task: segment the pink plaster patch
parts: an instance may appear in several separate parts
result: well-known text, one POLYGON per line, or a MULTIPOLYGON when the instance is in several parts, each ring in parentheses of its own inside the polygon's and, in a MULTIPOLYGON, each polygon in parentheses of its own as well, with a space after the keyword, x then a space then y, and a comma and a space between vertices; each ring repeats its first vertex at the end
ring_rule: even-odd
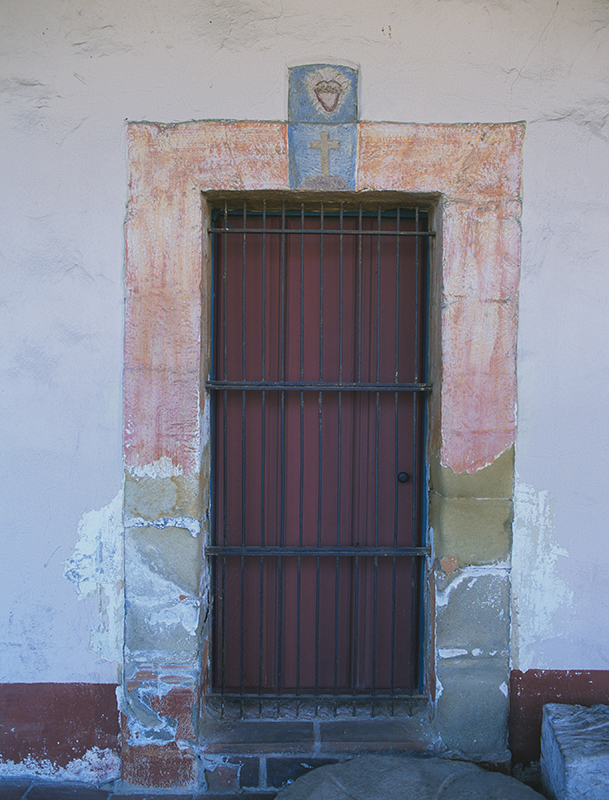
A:
MULTIPOLYGON (((473 472, 495 460, 515 439, 515 355, 520 232, 519 228, 521 156, 524 129, 521 124, 423 125, 360 123, 357 190, 399 191, 410 194, 423 193, 439 197, 442 228, 441 366, 442 386, 436 386, 436 417, 432 421, 442 463, 457 472, 473 472)), ((165 457, 186 474, 198 471, 200 456, 200 391, 206 346, 203 315, 206 292, 203 270, 206 246, 201 191, 288 190, 287 126, 283 123, 238 122, 234 123, 203 122, 166 126, 145 123, 129 125, 130 195, 126 229, 125 452, 127 466, 144 466, 165 457)))
POLYGON ((202 270, 206 233, 203 229, 202 190, 288 189, 286 129, 283 124, 246 122, 228 124, 212 122, 165 126, 150 124, 131 124, 128 129, 130 172, 130 194, 126 233, 126 309, 124 404, 124 446, 127 466, 141 467, 168 456, 176 468, 189 475, 200 468, 200 403, 202 331, 202 270))
POLYGON ((442 569, 446 574, 451 574, 458 569, 458 565, 459 566, 457 557, 453 556, 446 556, 441 558, 439 562, 442 569))
POLYGON ((432 422, 438 427, 441 464, 451 467, 455 473, 475 471, 493 462, 515 440, 517 294, 519 277, 521 154, 524 129, 521 124, 489 125, 409 125, 365 123, 361 125, 357 188, 432 193, 442 195, 442 272, 441 323, 442 385, 438 419, 432 422))

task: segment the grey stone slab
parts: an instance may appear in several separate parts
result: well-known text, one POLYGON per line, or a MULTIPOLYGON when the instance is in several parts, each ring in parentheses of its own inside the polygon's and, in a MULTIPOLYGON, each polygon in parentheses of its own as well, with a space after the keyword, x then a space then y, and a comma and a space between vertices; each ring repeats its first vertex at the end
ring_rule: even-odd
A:
POLYGON ((225 743, 230 745, 251 744, 264 744, 279 745, 283 743, 313 743, 315 739, 315 730, 313 722, 303 721, 274 721, 259 720, 255 721, 243 721, 232 723, 209 721, 204 725, 204 743, 225 743))
POLYGON ((393 756, 366 756, 348 761, 318 768, 300 778, 277 794, 278 800, 381 800, 540 800, 541 795, 514 779, 501 774, 488 772, 472 764, 434 758, 397 757, 393 756))
POLYGON ((329 743, 379 743, 383 742, 397 744, 419 742, 424 743, 433 741, 428 726, 426 727, 418 716, 404 719, 380 719, 325 721, 320 723, 320 738, 322 745, 329 743))
POLYGON ((507 746, 509 702, 508 697, 509 672, 507 658, 455 658, 438 660, 436 676, 439 688, 435 721, 441 739, 445 746, 457 756, 479 760, 500 762, 509 759, 507 746))
POLYGON ((493 655, 508 651, 509 635, 509 578, 506 572, 480 569, 469 571, 465 570, 446 576, 439 573, 436 577, 438 595, 437 604, 436 641, 440 657, 445 650, 460 650, 473 655, 493 655))
POLYGON ((557 800, 607 800, 609 796, 609 705, 595 705, 589 708, 577 705, 547 704, 543 710, 541 746, 541 763, 542 785, 548 797, 557 800))

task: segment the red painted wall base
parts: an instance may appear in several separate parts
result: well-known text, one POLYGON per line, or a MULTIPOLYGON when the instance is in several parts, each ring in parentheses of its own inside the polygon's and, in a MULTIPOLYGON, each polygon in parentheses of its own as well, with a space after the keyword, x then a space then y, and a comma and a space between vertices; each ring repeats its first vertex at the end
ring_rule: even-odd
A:
POLYGON ((526 672, 512 671, 510 678, 510 701, 509 742, 513 763, 526 765, 540 758, 540 746, 542 711, 544 703, 578 704, 585 706, 609 703, 609 671, 551 670, 530 670, 526 672))
POLYGON ((38 760, 48 760, 59 766, 65 766, 71 761, 82 757, 95 746, 101 749, 108 748, 118 753, 119 727, 115 685, 110 684, 56 683, 16 683, 12 684, 0 684, 0 755, 3 760, 21 762, 28 757, 38 760))
MULTIPOLYGON (((0 757, 18 763, 29 757, 39 760, 46 759, 59 766, 64 766, 74 759, 82 758, 91 748, 110 749, 118 753, 119 723, 114 685, 73 683, 65 684, 34 683, 0 684, 0 757)), ((609 703, 609 671, 584 671, 530 670, 526 672, 512 671, 510 679, 510 747, 514 764, 528 764, 539 759, 542 707, 547 702, 588 705, 609 703)), ((141 779, 141 765, 137 767, 139 748, 133 748, 125 765, 128 779, 141 779)), ((164 758, 157 766, 162 771, 168 768, 164 758)), ((180 763, 181 772, 187 766, 180 763)), ((153 754, 146 752, 147 760, 153 754)))

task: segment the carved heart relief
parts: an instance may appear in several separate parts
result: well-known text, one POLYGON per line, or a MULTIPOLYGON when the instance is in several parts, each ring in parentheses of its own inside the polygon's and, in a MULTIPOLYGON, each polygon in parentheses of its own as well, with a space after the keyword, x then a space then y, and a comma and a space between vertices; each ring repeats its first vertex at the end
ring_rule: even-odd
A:
POLYGON ((314 92, 321 106, 326 112, 331 113, 335 111, 343 91, 343 87, 335 80, 321 80, 313 86, 314 92))

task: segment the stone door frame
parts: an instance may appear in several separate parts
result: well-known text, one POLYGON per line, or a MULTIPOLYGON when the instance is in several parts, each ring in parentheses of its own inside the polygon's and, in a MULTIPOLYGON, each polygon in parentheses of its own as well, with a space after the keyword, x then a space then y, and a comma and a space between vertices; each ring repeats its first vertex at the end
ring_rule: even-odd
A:
MULTIPOLYGON (((207 233, 210 193, 275 191, 289 193, 288 135, 286 122, 203 122, 168 125, 131 122, 127 130, 130 177, 126 235, 126 299, 124 387, 125 525, 125 643, 122 695, 123 777, 131 783, 152 786, 187 786, 197 782, 199 701, 207 683, 210 590, 203 549, 209 533, 209 400, 202 385, 209 372, 211 275, 207 233)), ((430 411, 430 529, 434 562, 430 565, 427 687, 440 747, 469 758, 496 762, 506 760, 509 668, 509 565, 515 429, 517 297, 520 259, 521 157, 524 128, 522 124, 425 125, 357 122, 356 194, 396 193, 432 207, 432 224, 436 230, 430 311, 433 394, 430 411)))

